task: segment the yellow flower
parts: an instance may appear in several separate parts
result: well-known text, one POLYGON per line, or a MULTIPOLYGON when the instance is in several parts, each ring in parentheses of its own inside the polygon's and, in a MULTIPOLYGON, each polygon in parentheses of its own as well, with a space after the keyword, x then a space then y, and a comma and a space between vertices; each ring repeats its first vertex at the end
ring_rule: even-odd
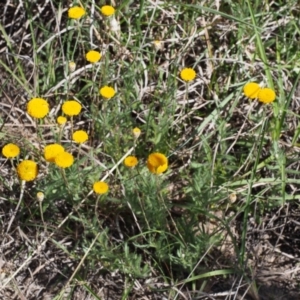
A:
POLYGON ((71 166, 74 162, 74 160, 73 155, 67 152, 60 152, 55 158, 55 164, 59 167, 63 168, 67 168, 71 166))
POLYGON ((101 13, 106 16, 110 16, 114 14, 115 13, 115 9, 112 6, 108 5, 104 5, 106 6, 102 6, 101 9, 101 13))
POLYGON ((48 114, 49 110, 49 105, 47 101, 41 98, 34 98, 30 100, 27 105, 27 112, 31 117, 38 118, 43 118, 48 114))
POLYGON ((124 164, 125 166, 130 168, 135 167, 138 163, 138 159, 134 156, 127 156, 124 160, 124 164))
POLYGON ((27 181, 31 181, 35 179, 37 177, 38 173, 38 164, 31 160, 23 160, 17 167, 17 173, 21 180, 27 181))
POLYGON ((78 130, 73 133, 72 138, 75 142, 79 143, 83 143, 88 140, 88 136, 87 132, 82 130, 78 130))
POLYGON ((67 118, 63 116, 59 116, 58 118, 57 116, 57 122, 59 125, 63 125, 67 122, 67 118))
POLYGON ((259 101, 265 104, 271 103, 275 100, 276 96, 275 92, 272 89, 268 88, 263 88, 259 90, 257 97, 259 101))
POLYGON ((95 193, 100 194, 104 194, 108 192, 109 188, 108 184, 102 181, 98 181, 93 184, 93 189, 95 193))
POLYGON ((258 97, 258 94, 260 90, 260 88, 259 84, 253 82, 249 82, 244 86, 243 91, 246 97, 251 98, 249 99, 254 99, 258 97))
POLYGON ((148 156, 147 165, 148 168, 151 173, 158 174, 162 173, 167 170, 168 166, 168 161, 167 157, 163 154, 159 153, 153 153, 148 156))
POLYGON ((45 145, 44 152, 44 158, 49 162, 55 162, 55 159, 58 154, 65 151, 63 146, 62 146, 59 144, 50 144, 46 146, 45 145))
POLYGON ((36 197, 39 202, 42 202, 43 201, 45 196, 43 192, 37 192, 36 197))
POLYGON ((81 111, 82 107, 80 103, 74 100, 66 100, 62 106, 62 110, 65 114, 69 116, 73 116, 78 115, 81 111))
POLYGON ((103 87, 99 90, 100 95, 105 98, 108 99, 112 98, 115 94, 115 91, 113 87, 105 86, 103 87))
POLYGON ((98 62, 101 58, 102 57, 101 53, 97 51, 92 50, 90 51, 86 54, 86 60, 92 63, 94 63, 98 62))
POLYGON ((186 81, 190 81, 194 79, 195 79, 196 75, 196 72, 191 68, 185 68, 180 72, 180 76, 182 80, 186 81))
POLYGON ((2 153, 4 157, 9 158, 13 158, 19 155, 20 151, 20 148, 16 145, 12 143, 8 143, 10 144, 5 145, 2 150, 2 153))
POLYGON ((68 11, 68 17, 72 19, 79 19, 83 16, 85 15, 85 11, 82 7, 76 6, 71 7, 68 11))
POLYGON ((136 139, 140 136, 141 132, 141 130, 137 127, 135 127, 132 131, 133 134, 135 139, 136 139))

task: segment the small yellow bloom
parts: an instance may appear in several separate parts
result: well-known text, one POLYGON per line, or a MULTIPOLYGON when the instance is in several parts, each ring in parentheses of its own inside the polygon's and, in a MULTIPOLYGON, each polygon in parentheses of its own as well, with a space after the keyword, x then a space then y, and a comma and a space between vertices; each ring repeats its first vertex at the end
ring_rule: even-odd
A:
POLYGON ((63 168, 67 168, 71 166, 74 163, 74 159, 73 155, 67 152, 60 152, 55 158, 55 164, 59 167, 63 168))
POLYGON ((186 81, 190 81, 194 79, 195 79, 196 75, 196 72, 191 68, 185 68, 180 72, 180 76, 182 80, 186 81))
POLYGON ((73 116, 78 115, 81 111, 82 107, 80 103, 74 100, 66 100, 62 106, 62 110, 65 114, 69 116, 73 116))
POLYGON ((158 174, 162 173, 166 171, 168 167, 168 160, 166 156, 164 154, 160 153, 153 153, 148 156, 147 165, 148 168, 151 173, 158 174))
POLYGON ((68 17, 72 19, 79 19, 83 16, 85 15, 85 11, 82 7, 76 6, 71 7, 68 11, 68 17))
POLYGON ((132 131, 133 134, 135 139, 136 139, 140 136, 141 132, 141 130, 137 127, 135 127, 132 131))
POLYGON ((70 61, 68 65, 69 69, 70 72, 74 72, 76 68, 76 63, 72 61, 70 61))
POLYGON ((124 160, 124 165, 127 167, 131 168, 135 167, 138 163, 138 161, 137 157, 133 156, 127 156, 124 160))
POLYGON ((99 90, 100 95, 105 98, 108 99, 112 98, 115 94, 115 91, 113 87, 105 86, 103 87, 99 90))
POLYGON ((8 143, 10 144, 7 144, 3 147, 2 152, 3 156, 7 158, 13 158, 19 155, 20 151, 20 148, 16 145, 12 143, 8 143))
POLYGON ((31 181, 35 179, 37 177, 38 173, 38 164, 31 160, 23 160, 17 167, 17 172, 20 179, 26 181, 31 181))
POLYGON ((42 202, 43 201, 45 196, 43 192, 37 192, 36 197, 39 202, 42 202))
POLYGON ((93 189, 95 193, 100 194, 104 194, 108 192, 109 188, 108 184, 102 181, 98 181, 93 184, 93 189))
POLYGON ((45 145, 44 152, 44 158, 49 162, 55 162, 55 159, 58 154, 65 151, 64 147, 59 144, 50 144, 46 146, 45 145))
POLYGON ((34 98, 30 100, 27 105, 27 112, 31 117, 38 118, 43 118, 48 114, 49 110, 49 106, 48 102, 44 99, 40 98, 34 98))
POLYGON ((86 60, 92 63, 94 63, 98 62, 101 58, 101 53, 97 51, 92 50, 90 51, 86 54, 86 60))
POLYGON ((111 6, 110 5, 106 5, 101 7, 101 12, 103 15, 108 17, 109 16, 113 15, 115 13, 115 9, 111 6))
POLYGON ((263 88, 259 90, 257 97, 259 101, 265 104, 271 103, 275 100, 276 96, 275 92, 272 89, 268 88, 263 88))
POLYGON ((80 130, 78 130, 74 132, 72 136, 72 139, 76 142, 80 144, 86 142, 88 139, 88 135, 86 131, 80 130))
POLYGON ((67 118, 63 116, 59 116, 58 118, 57 116, 57 122, 59 125, 63 125, 67 122, 67 118))
POLYGON ((254 99, 258 97, 258 94, 260 90, 260 88, 259 84, 253 82, 249 82, 244 86, 243 91, 246 97, 251 98, 249 99, 254 99))

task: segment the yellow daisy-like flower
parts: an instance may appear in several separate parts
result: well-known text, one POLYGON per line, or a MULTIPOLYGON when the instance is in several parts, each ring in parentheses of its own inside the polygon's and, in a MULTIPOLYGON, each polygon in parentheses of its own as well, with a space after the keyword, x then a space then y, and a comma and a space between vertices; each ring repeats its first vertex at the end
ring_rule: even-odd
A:
POLYGON ((112 98, 115 94, 115 91, 113 87, 105 86, 103 87, 99 90, 100 95, 105 98, 108 99, 112 98))
POLYGON ((101 9, 101 13, 106 16, 107 16, 107 17, 112 15, 115 13, 115 9, 112 6, 108 5, 104 5, 106 6, 102 6, 101 9))
POLYGON ((63 168, 67 168, 71 166, 74 162, 74 158, 73 155, 67 152, 60 152, 55 158, 55 164, 59 167, 63 168))
POLYGON ((64 147, 62 145, 58 144, 50 144, 46 146, 45 145, 44 152, 44 158, 49 162, 55 162, 55 159, 58 154, 65 151, 64 147))
POLYGON ((186 81, 190 81, 194 79, 195 79, 196 75, 196 72, 191 68, 185 68, 180 72, 180 76, 182 80, 186 81))
POLYGON ((138 161, 137 157, 133 156, 127 156, 124 160, 124 165, 127 167, 131 168, 135 167, 138 163, 138 161))
POLYGON ((20 179, 26 181, 31 181, 35 179, 37 177, 38 173, 38 164, 31 160, 23 160, 17 167, 17 172, 20 179))
POLYGON ((58 118, 57 116, 57 122, 59 125, 63 125, 67 122, 67 118, 63 116, 59 116, 58 118))
POLYGON ((109 189, 109 185, 106 183, 102 181, 98 181, 93 184, 93 189, 95 193, 99 194, 103 194, 107 193, 109 189))
POLYGON ((49 106, 48 102, 44 99, 40 98, 34 98, 30 100, 27 105, 27 113, 32 117, 39 119, 39 118, 43 118, 48 114, 49 110, 49 106))
POLYGON ((101 58, 102 57, 101 53, 97 51, 92 50, 90 51, 86 54, 86 60, 92 63, 94 63, 98 62, 101 58))
POLYGON ((80 130, 78 130, 73 133, 72 138, 75 142, 80 143, 80 144, 86 142, 88 139, 88 135, 86 131, 80 130))
POLYGON ((84 16, 86 12, 85 11, 83 8, 78 6, 73 6, 75 7, 71 7, 68 11, 68 17, 72 19, 79 19, 83 16, 84 16))
POLYGON ((20 151, 20 149, 16 144, 10 143, 6 145, 2 148, 2 153, 4 157, 9 158, 13 158, 19 155, 20 151))
POLYGON ((137 127, 135 127, 132 131, 134 138, 136 139, 140 136, 141 132, 141 130, 137 127))
POLYGON ((258 94, 260 90, 260 88, 259 84, 253 82, 249 82, 244 86, 243 91, 246 97, 251 98, 249 99, 254 99, 258 97, 258 94))
POLYGON ((265 104, 271 103, 275 100, 276 96, 275 92, 272 89, 268 88, 263 88, 259 90, 257 97, 259 101, 265 104))
POLYGON ((80 103, 74 100, 66 100, 62 106, 62 110, 65 114, 69 116, 73 116, 78 115, 81 111, 82 107, 80 103))
POLYGON ((148 168, 150 172, 156 174, 160 174, 166 171, 168 167, 168 160, 166 156, 164 154, 160 153, 153 153, 148 156, 147 165, 148 168))

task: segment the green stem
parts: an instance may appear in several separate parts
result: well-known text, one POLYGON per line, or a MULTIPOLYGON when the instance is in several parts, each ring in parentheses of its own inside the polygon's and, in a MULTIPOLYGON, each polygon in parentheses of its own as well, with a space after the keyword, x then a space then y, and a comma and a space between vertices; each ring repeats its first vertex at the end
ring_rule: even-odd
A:
POLYGON ((266 121, 264 121, 261 129, 260 136, 261 138, 259 142, 259 146, 258 151, 253 169, 252 170, 249 182, 248 190, 245 207, 244 211, 243 224, 242 230, 241 245, 239 261, 241 267, 243 267, 245 262, 245 248, 248 223, 248 216, 250 209, 250 205, 252 198, 252 187, 254 183, 255 177, 256 172, 259 165, 260 154, 262 150, 265 132, 266 132, 268 120, 267 121, 265 109, 264 111, 264 116, 261 118, 266 121))

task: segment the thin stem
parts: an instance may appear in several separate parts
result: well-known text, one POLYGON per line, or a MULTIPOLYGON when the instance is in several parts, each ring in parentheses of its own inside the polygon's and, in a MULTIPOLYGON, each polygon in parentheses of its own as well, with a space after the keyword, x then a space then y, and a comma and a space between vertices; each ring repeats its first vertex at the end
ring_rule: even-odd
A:
POLYGON ((17 205, 14 211, 7 228, 6 233, 8 233, 14 220, 18 210, 21 202, 23 198, 25 187, 26 182, 24 180, 22 181, 21 182, 21 190, 19 200, 17 205))
POLYGON ((47 226, 44 220, 43 213, 42 205, 42 201, 38 201, 39 203, 40 212, 41 218, 44 226, 44 230, 46 233, 47 229, 47 226))
POLYGON ((70 189, 67 179, 65 172, 65 169, 64 168, 60 168, 60 171, 62 175, 65 185, 66 186, 68 191, 70 195, 72 195, 72 191, 70 189))

